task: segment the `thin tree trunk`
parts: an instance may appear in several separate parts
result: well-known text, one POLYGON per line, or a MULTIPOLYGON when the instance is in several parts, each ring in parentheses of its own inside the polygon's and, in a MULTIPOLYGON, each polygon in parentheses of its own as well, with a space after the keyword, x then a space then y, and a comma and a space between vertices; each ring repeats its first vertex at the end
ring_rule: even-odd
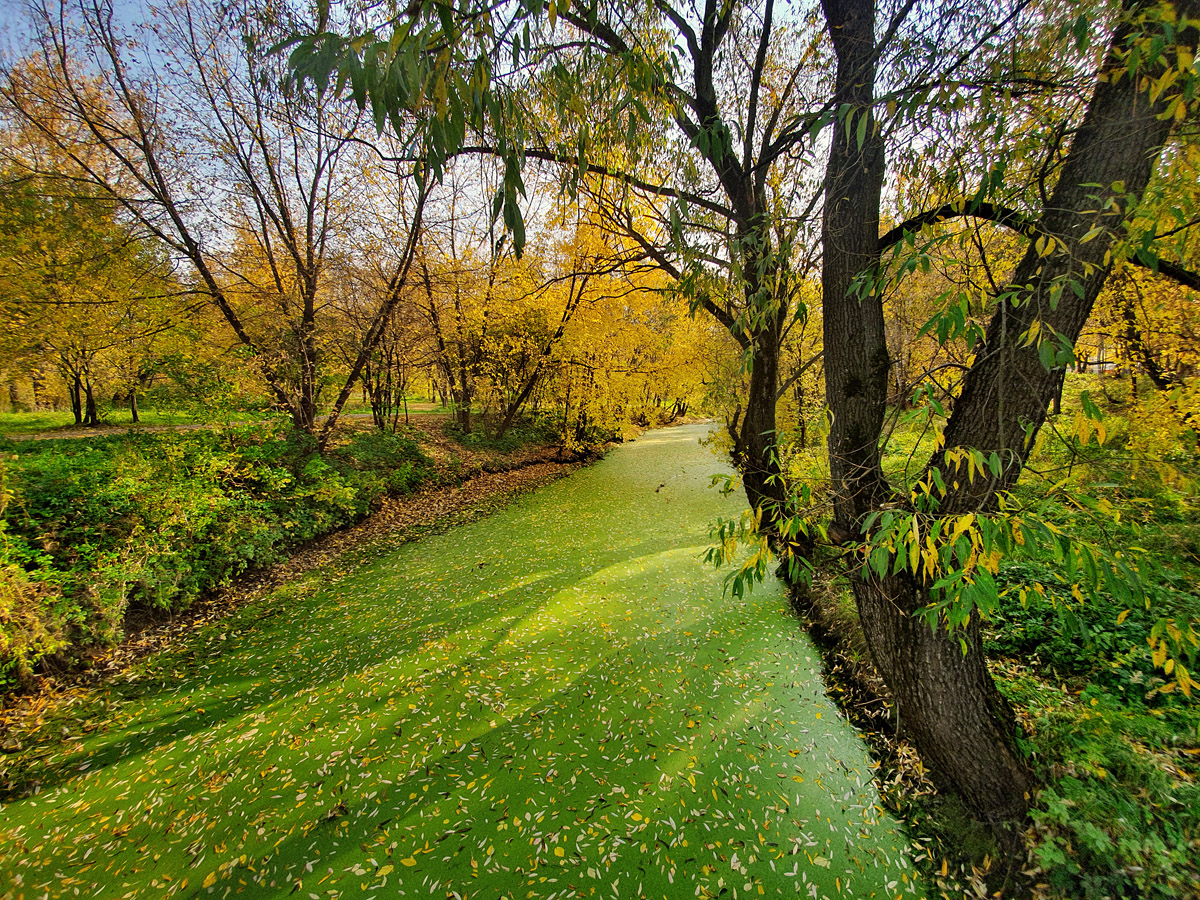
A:
POLYGON ((69 384, 69 396, 74 419, 74 424, 80 427, 83 423, 83 411, 82 388, 81 378, 77 373, 71 372, 69 384))
POLYGON ((90 378, 84 378, 85 408, 84 425, 88 427, 94 427, 99 425, 98 411, 94 394, 94 386, 90 378))
MULTIPOLYGON (((1127 355, 1131 362, 1135 359, 1158 390, 1167 390, 1172 384, 1172 379, 1166 374, 1158 363, 1146 342, 1139 322, 1133 298, 1124 290, 1121 297, 1121 310, 1124 327, 1124 340, 1127 355)), ((1140 302, 1140 290, 1135 282, 1126 275, 1126 288, 1132 288, 1140 302)))

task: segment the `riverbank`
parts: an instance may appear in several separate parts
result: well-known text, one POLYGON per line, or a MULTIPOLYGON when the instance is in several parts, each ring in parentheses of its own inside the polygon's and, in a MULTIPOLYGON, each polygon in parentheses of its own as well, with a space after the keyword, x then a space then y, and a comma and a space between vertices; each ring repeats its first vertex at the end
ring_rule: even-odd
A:
MULTIPOLYGON (((129 672, 141 659, 179 647, 203 630, 232 616, 241 609, 259 603, 327 566, 347 571, 358 560, 399 544, 465 524, 506 505, 524 493, 565 477, 588 463, 584 461, 563 462, 539 457, 556 455, 557 449, 548 445, 539 452, 527 447, 518 459, 509 459, 510 468, 489 472, 481 471, 457 485, 428 488, 407 496, 385 498, 379 508, 361 522, 305 543, 281 563, 248 573, 229 584, 207 594, 185 610, 152 615, 148 610, 140 620, 129 622, 122 642, 92 654, 86 667, 39 672, 27 689, 0 697, 0 754, 15 754, 23 751, 22 736, 36 734, 80 693, 129 672)), ((4 764, 0 755, 0 801, 20 792, 28 770, 4 764)))
POLYGON ((560 450, 536 431, 517 432, 500 447, 457 440, 444 416, 427 415, 398 435, 379 434, 362 423, 346 426, 328 452, 318 455, 301 438, 263 426, 0 445, 0 480, 4 481, 0 550, 0 696, 15 687, 37 691, 39 683, 108 664, 116 645, 138 646, 149 626, 188 620, 219 597, 237 593, 247 576, 252 582, 298 553, 301 561, 315 545, 337 544, 344 528, 369 517, 380 522, 414 496, 435 518, 447 492, 480 478, 562 460, 560 450))

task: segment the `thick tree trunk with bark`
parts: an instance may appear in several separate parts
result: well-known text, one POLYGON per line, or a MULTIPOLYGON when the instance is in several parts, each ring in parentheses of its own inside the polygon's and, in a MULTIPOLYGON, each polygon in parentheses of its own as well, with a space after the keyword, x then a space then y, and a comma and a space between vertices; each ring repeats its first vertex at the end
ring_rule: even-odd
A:
MULTIPOLYGON (((977 622, 960 635, 932 629, 913 614, 930 601, 927 592, 905 575, 852 580, 856 604, 874 662, 894 695, 902 726, 940 782, 951 787, 982 820, 998 821, 1022 818, 1034 781, 1014 748, 1012 714, 996 692, 981 652, 977 622), (968 642, 965 655, 959 637, 968 642)), ((855 130, 836 125, 827 173, 823 234, 823 291, 827 397, 833 416, 829 444, 837 531, 858 535, 863 518, 891 496, 881 469, 880 442, 887 400, 889 364, 882 299, 876 294, 854 290, 855 277, 876 265, 879 234, 879 205, 884 172, 883 144, 869 122, 862 145, 858 146, 855 130)), ((855 115, 870 115, 875 76, 873 3, 869 0, 826 0, 824 5, 838 60, 836 101, 849 104, 855 115)))
MULTIPOLYGON (((1152 23, 1130 23, 1135 12, 1153 4, 1129 3, 1125 22, 1117 29, 1094 93, 1037 230, 1056 239, 1057 249, 1043 253, 1032 243, 1018 265, 1007 291, 1015 299, 1000 303, 991 320, 976 364, 969 370, 945 430, 945 448, 966 447, 999 453, 1003 467, 1001 478, 963 483, 942 503, 945 513, 992 508, 997 494, 1012 487, 1020 475, 1050 405, 1063 384, 1064 368, 1047 369, 1039 357, 1039 343, 1057 334, 1074 346, 1108 277, 1110 251, 1123 234, 1127 217, 1148 185, 1173 123, 1165 114, 1169 91, 1152 103, 1143 83, 1161 73, 1157 70, 1130 75, 1120 52, 1152 23), (1042 338, 1026 340, 1035 328, 1042 338)), ((1200 18, 1200 0, 1175 3, 1176 11, 1195 22, 1200 18)), ((1179 44, 1196 48, 1197 30, 1193 25, 1177 37, 1179 44)), ((930 464, 946 469, 944 454, 930 464)))
POLYGON ((741 421, 734 452, 734 461, 741 472, 749 505, 763 512, 762 530, 769 535, 774 532, 774 522, 785 507, 786 495, 777 453, 776 408, 782 323, 774 315, 770 324, 753 337, 754 345, 753 360, 745 414, 741 421))
MULTIPOLYGON (((879 205, 884 172, 883 142, 869 121, 861 147, 856 140, 857 128, 835 127, 828 167, 823 225, 823 303, 827 398, 833 417, 829 438, 830 465, 835 498, 834 526, 843 534, 860 534, 862 519, 890 497, 881 466, 880 445, 887 397, 889 364, 882 299, 876 294, 854 291, 854 277, 876 265, 879 233, 879 205)), ((968 653, 964 655, 958 639, 942 629, 932 630, 912 614, 929 600, 922 589, 903 577, 853 579, 856 604, 874 662, 893 693, 902 724, 928 765, 986 821, 1023 817, 1032 780, 1011 741, 1011 713, 1000 705, 979 647, 977 626, 968 633, 968 653)), ((838 60, 835 101, 851 105, 852 115, 869 117, 875 80, 874 5, 870 0, 824 0, 824 7, 838 60)))
MULTIPOLYGON (((1018 301, 1002 300, 989 326, 985 346, 968 374, 945 431, 945 446, 1000 452, 1003 465, 1001 478, 961 481, 942 502, 941 513, 991 510, 998 492, 1015 484, 1063 378, 1063 367, 1045 368, 1036 345, 1022 347, 1036 321, 1046 336, 1056 333, 1075 343, 1108 273, 1107 252, 1123 229, 1129 194, 1136 198, 1146 188, 1154 161, 1170 131, 1160 102, 1151 104, 1138 77, 1117 74, 1123 64, 1114 52, 1107 62, 1038 230, 1059 240, 1058 249, 1048 254, 1031 245, 1012 279, 1018 301)), ((1015 748, 1012 712, 996 692, 981 649, 977 620, 959 632, 931 628, 913 615, 932 600, 926 588, 904 574, 855 580, 855 598, 874 661, 895 696, 902 724, 928 765, 985 821, 1012 822, 1024 817, 1035 782, 1015 748)), ((835 501, 835 524, 845 533, 860 534, 863 517, 888 498, 879 452, 888 363, 880 297, 851 295, 855 275, 875 265, 883 148, 868 128, 861 148, 840 124, 833 139, 826 184, 823 281, 828 398, 834 421, 829 442, 835 501)), ((838 62, 836 99, 860 115, 867 114, 875 80, 873 4, 867 0, 823 0, 838 62)), ((1114 35, 1114 47, 1122 47, 1134 30, 1126 23, 1114 35)), ((1179 4, 1193 19, 1200 3, 1179 4)), ((930 463, 947 470, 944 453, 930 463)), ((1186 38, 1195 47, 1195 29, 1186 38)))

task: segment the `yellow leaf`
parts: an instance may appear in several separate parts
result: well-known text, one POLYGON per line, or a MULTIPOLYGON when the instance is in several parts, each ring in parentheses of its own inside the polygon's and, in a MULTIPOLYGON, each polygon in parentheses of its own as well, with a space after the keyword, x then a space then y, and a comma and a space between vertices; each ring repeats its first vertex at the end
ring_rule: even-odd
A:
POLYGON ((380 877, 385 876, 389 874, 394 870, 394 866, 388 864, 381 867, 375 874, 380 877))
POLYGON ((974 522, 974 514, 965 514, 959 516, 955 522, 949 543, 954 544, 960 536, 971 528, 974 522))
POLYGON ((564 848, 560 847, 556 847, 554 851, 556 857, 561 858, 565 856, 565 852, 564 848))
POLYGON ((411 867, 416 865, 416 861, 414 857, 409 857, 401 860, 401 864, 406 866, 411 867))
POLYGON ((204 888, 212 887, 216 881, 216 872, 212 870, 205 878, 202 884, 204 888))

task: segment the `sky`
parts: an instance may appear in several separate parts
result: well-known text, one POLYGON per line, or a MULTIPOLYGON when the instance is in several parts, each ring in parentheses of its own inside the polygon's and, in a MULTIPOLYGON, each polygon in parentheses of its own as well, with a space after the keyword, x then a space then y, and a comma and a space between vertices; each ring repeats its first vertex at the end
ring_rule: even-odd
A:
MULTIPOLYGON (((29 51, 28 38, 24 24, 27 17, 28 0, 0 0, 0 52, 20 57, 29 51)), ((114 0, 114 5, 118 13, 118 18, 130 22, 134 22, 143 17, 147 7, 145 0, 114 0)))
POLYGON ((20 51, 18 44, 24 13, 25 4, 20 0, 0 0, 0 47, 5 53, 20 51))

